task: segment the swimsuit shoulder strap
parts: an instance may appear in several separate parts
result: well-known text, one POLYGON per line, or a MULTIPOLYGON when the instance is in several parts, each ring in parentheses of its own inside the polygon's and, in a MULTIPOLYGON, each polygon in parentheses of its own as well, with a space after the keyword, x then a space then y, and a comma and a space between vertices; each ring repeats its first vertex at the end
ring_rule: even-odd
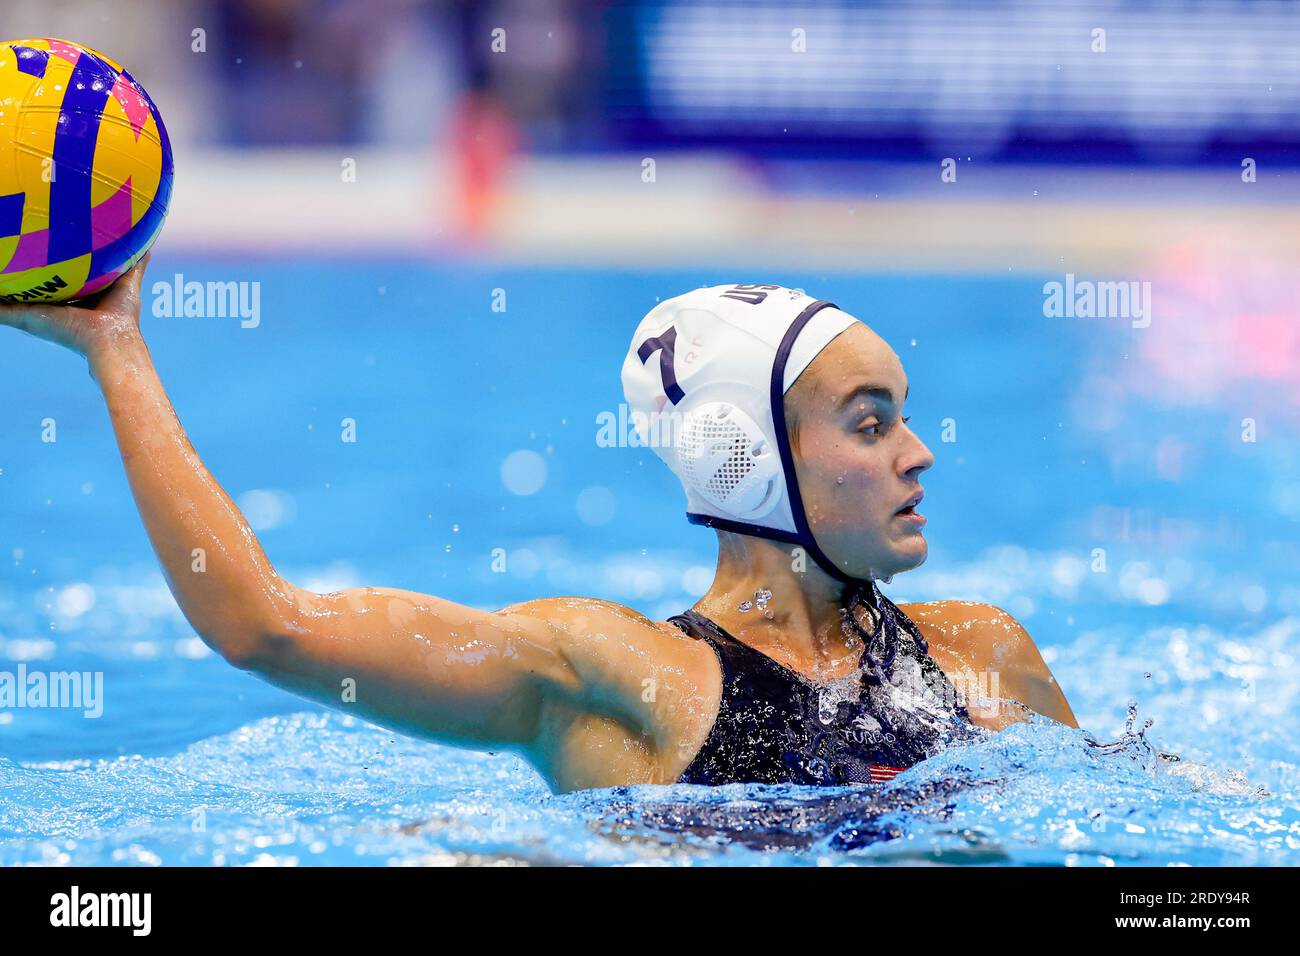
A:
POLYGON ((704 640, 716 648, 723 644, 739 642, 708 617, 693 609, 689 609, 679 615, 675 615, 668 620, 693 637, 704 640))
POLYGON ((721 667, 725 695, 725 690, 730 674, 728 663, 728 655, 723 652, 722 645, 721 630, 708 618, 692 609, 688 609, 682 613, 668 618, 668 622, 673 624, 690 636, 703 641, 712 647, 721 667))
POLYGON ((667 619, 690 635, 704 641, 713 647, 722 667, 725 685, 733 688, 737 686, 731 679, 743 673, 745 677, 745 683, 761 685, 775 681, 781 685, 780 690, 785 691, 786 685, 798 687, 800 683, 794 674, 771 658, 730 634, 723 628, 705 615, 691 609, 667 619))

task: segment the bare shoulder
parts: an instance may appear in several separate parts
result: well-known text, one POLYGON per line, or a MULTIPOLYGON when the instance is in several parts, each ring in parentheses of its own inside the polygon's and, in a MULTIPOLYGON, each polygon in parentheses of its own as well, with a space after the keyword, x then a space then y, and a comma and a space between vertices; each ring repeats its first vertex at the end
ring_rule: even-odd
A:
POLYGON ((930 646, 931 655, 949 677, 968 671, 987 685, 996 680, 1001 696, 1019 701, 1033 710, 1073 727, 1078 725, 1063 692, 1028 632, 1010 613, 994 605, 965 601, 940 601, 902 605, 901 609, 918 625, 930 646))
POLYGON ((555 597, 529 601, 503 608, 500 613, 545 621, 574 681, 570 687, 553 687, 543 721, 547 730, 536 755, 539 766, 564 789, 585 786, 605 786, 628 781, 663 783, 675 780, 707 737, 721 699, 722 675, 715 655, 708 643, 691 637, 670 622, 655 621, 616 602, 580 597, 555 597))
POLYGON ((1013 616, 1001 608, 986 603, 950 600, 901 605, 901 609, 920 627, 931 647, 943 651, 966 664, 985 666, 1020 659, 1031 650, 1037 656, 1037 649, 1027 632, 1013 616))
POLYGON ((712 664, 715 656, 706 644, 691 637, 670 622, 652 620, 639 612, 615 602, 590 597, 563 596, 535 599, 502 608, 498 613, 531 618, 547 622, 562 645, 578 658, 593 661, 605 661, 614 666, 640 661, 639 670, 669 668, 712 664))
POLYGON ((672 628, 667 622, 655 622, 633 609, 609 600, 579 596, 554 596, 527 600, 503 607, 498 613, 524 615, 569 623, 587 623, 599 625, 625 625, 635 628, 648 627, 657 630, 660 623, 672 628))

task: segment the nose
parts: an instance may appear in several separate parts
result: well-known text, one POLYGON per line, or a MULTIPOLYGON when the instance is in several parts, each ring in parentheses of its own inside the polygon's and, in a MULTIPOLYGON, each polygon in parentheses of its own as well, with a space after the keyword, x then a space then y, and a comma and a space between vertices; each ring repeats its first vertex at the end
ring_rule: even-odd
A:
POLYGON ((934 457, 930 450, 908 426, 904 426, 904 446, 898 458, 899 477, 914 479, 934 465, 934 457))

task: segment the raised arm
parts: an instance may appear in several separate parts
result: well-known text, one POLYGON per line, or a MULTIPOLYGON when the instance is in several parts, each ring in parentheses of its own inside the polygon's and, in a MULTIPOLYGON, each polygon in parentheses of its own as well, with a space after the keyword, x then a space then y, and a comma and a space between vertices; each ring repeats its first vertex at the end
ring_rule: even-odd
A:
POLYGON ((1 306, 0 321, 84 354, 104 396, 136 503, 176 601, 199 636, 228 661, 300 694, 417 735, 467 743, 527 744, 535 736, 543 697, 578 693, 583 685, 572 663, 575 655, 564 628, 533 615, 481 611, 411 592, 367 588, 321 596, 295 587, 277 574, 245 519, 196 454, 167 397, 139 330, 142 263, 88 308, 60 306, 1 306))

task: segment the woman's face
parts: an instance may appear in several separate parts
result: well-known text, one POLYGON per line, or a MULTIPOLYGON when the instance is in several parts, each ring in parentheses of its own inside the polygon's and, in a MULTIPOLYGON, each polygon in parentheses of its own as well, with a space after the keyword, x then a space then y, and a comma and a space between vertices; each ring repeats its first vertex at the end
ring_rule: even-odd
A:
POLYGON ((885 341, 863 324, 857 322, 834 339, 804 371, 785 395, 785 406, 798 483, 809 525, 819 546, 834 563, 853 577, 887 577, 919 566, 926 559, 928 547, 922 532, 925 521, 915 506, 921 494, 920 475, 934 463, 930 451, 909 428, 902 414, 908 386, 900 361, 885 341))

